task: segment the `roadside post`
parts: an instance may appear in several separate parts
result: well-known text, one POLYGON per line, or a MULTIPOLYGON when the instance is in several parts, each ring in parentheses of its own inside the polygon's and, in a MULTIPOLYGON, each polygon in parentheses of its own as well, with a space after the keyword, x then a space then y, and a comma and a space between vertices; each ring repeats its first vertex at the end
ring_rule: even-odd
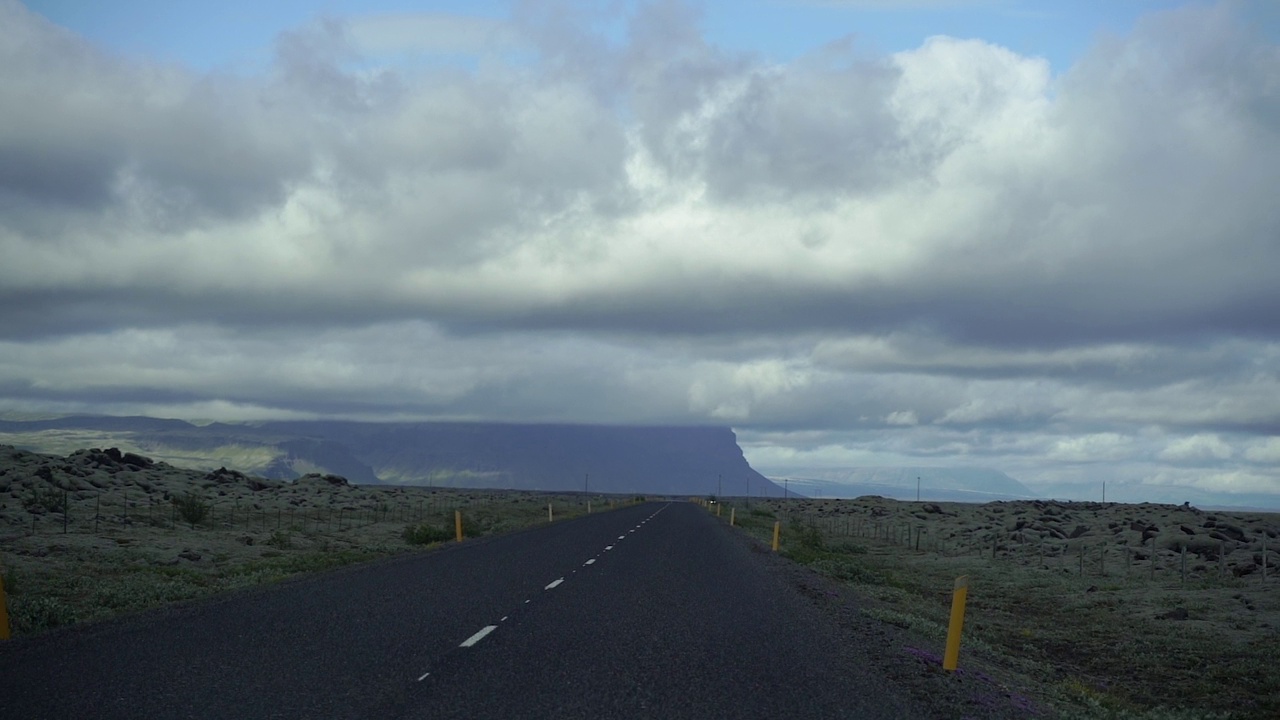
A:
POLYGON ((736 508, 731 508, 730 523, 731 527, 735 525, 736 508))
POLYGON ((968 576, 961 576, 956 579, 955 583, 951 613, 943 665, 944 670, 955 671, 957 667, 968 585, 968 576))
POLYGON ((461 511, 459 510, 455 510, 455 529, 456 541, 459 542, 463 541, 463 529, 461 511))
POLYGON ((780 530, 780 520, 775 520, 772 542, 772 551, 777 552, 779 548, 780 530))

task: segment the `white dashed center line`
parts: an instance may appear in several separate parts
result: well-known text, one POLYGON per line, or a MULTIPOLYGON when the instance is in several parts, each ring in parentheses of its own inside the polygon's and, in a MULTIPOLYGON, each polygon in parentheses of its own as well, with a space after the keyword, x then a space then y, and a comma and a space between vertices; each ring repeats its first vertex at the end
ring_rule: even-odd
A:
MULTIPOLYGON (((497 625, 487 625, 460 644, 460 648, 471 648, 497 629, 497 625)), ((659 510, 628 531, 627 535, 633 533, 658 514, 659 510)), ((564 582, 565 578, 561 577, 547 585, 543 590, 550 590, 556 588, 564 582)), ((588 566, 595 564, 598 557, 586 560, 583 565, 588 566)), ((425 680, 431 673, 427 672, 416 678, 420 682, 425 680)), ((614 549, 615 545, 609 545, 604 548, 606 552, 614 549)), ((501 617, 500 622, 506 622, 510 616, 501 617)), ((532 599, 526 599, 523 604, 530 604, 532 599)), ((625 539, 626 535, 619 535, 618 540, 625 539)))
POLYGON ((460 647, 472 647, 497 628, 496 624, 486 626, 469 638, 461 643, 460 647))

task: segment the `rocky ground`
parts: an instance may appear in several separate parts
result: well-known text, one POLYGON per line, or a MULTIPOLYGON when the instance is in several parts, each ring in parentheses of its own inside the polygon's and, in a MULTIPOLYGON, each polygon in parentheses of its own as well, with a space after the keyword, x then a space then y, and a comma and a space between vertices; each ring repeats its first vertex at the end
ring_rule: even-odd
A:
POLYGON ((975 703, 998 699, 1001 717, 1018 705, 1027 717, 1143 718, 1280 717, 1280 669, 1274 665, 1275 648, 1280 646, 1279 514, 1211 512, 1187 506, 1068 503, 1037 501, 972 504, 904 502, 868 497, 850 500, 736 503, 735 522, 763 543, 769 541, 775 517, 783 519, 782 554, 824 577, 833 593, 850 593, 856 600, 846 604, 814 596, 862 634, 870 621, 896 627, 903 635, 889 642, 890 657, 913 657, 921 682, 936 676, 945 641, 955 578, 964 575, 970 580, 961 668, 989 681, 975 684, 975 703))
MULTIPOLYGON (((548 503, 556 520, 587 511, 586 496, 389 486, 356 486, 334 475, 306 475, 293 482, 273 481, 224 469, 208 472, 179 468, 111 448, 78 450, 63 458, 0 446, 0 560, 14 634, 27 634, 284 578, 299 573, 410 551, 454 537, 454 510, 461 510, 465 535, 471 538, 548 521, 548 503)), ((620 499, 597 496, 591 499, 597 509, 620 499)))
POLYGON ((988 555, 1033 564, 1068 566, 1083 553, 1085 570, 1106 571, 1109 562, 1111 574, 1155 569, 1158 577, 1165 578, 1174 572, 1181 581, 1184 555, 1188 580, 1228 576, 1240 578, 1261 574, 1264 562, 1272 575, 1280 564, 1280 515, 1261 513, 1204 511, 1191 506, 1049 501, 996 502, 979 505, 956 503, 909 503, 868 496, 852 504, 841 501, 805 500, 792 505, 792 511, 828 524, 832 532, 839 529, 830 524, 840 519, 852 524, 847 531, 955 555, 988 555))

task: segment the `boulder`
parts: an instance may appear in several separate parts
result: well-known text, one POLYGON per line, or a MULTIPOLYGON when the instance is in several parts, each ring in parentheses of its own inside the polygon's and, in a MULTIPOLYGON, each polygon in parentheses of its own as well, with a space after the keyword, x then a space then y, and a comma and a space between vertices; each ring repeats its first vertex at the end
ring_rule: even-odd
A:
POLYGON ((1247 542, 1248 538, 1243 529, 1236 526, 1224 523, 1220 523, 1217 527, 1218 532, 1230 539, 1237 542, 1247 542))
POLYGON ((122 464, 134 466, 135 469, 141 469, 151 467, 153 463, 151 459, 132 453, 124 453, 120 460, 122 464))
POLYGON ((249 478, 244 474, 233 470, 229 470, 224 467, 220 468, 209 473, 204 476, 204 480, 219 483, 239 483, 247 481, 249 478))
MULTIPOLYGON (((328 484, 338 486, 348 486, 349 484, 346 478, 340 476, 329 474, 309 473, 300 477, 296 482, 307 482, 322 481, 328 484)), ((889 510, 875 506, 872 510, 872 515, 887 515, 889 510)))

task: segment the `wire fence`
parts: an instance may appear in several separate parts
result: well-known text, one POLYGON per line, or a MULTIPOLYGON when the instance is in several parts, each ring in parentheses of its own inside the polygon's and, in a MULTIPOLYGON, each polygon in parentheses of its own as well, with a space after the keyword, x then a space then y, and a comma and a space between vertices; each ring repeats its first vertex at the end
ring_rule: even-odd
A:
POLYGON ((983 527, 959 528, 938 526, 911 516, 876 515, 874 509, 864 512, 818 512, 783 501, 759 503, 782 517, 785 530, 810 529, 829 539, 850 538, 946 558, 967 557, 1089 577, 1174 582, 1184 586, 1190 583, 1210 583, 1235 586, 1248 582, 1275 585, 1276 566, 1280 563, 1279 544, 1266 530, 1254 533, 1253 539, 1234 541, 1184 535, 1177 537, 1150 535, 1139 539, 1127 537, 1041 537, 1031 532, 983 527))
POLYGON ((25 513, 6 513, 10 533, 20 528, 23 534, 100 534, 117 535, 145 529, 192 530, 296 531, 306 533, 334 533, 377 524, 412 525, 427 522, 444 523, 451 520, 454 510, 491 515, 509 511, 540 517, 549 504, 548 519, 579 514, 593 502, 600 509, 616 501, 606 496, 592 496, 394 487, 382 488, 361 487, 359 497, 323 496, 313 498, 248 496, 210 500, 196 493, 178 495, 122 490, 92 492, 55 490, 33 493, 24 498, 25 513))

